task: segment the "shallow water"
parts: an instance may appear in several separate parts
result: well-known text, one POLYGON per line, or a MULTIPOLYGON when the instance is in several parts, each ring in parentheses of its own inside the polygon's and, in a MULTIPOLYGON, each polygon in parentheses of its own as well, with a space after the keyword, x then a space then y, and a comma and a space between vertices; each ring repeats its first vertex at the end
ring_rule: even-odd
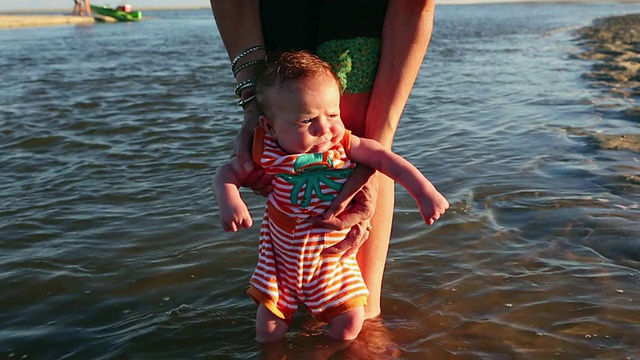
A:
MULTIPOLYGON (((392 242, 385 275, 382 319, 368 323, 360 337, 344 348, 321 337, 322 328, 303 312, 295 320, 283 350, 291 358, 519 359, 640 359, 640 209, 640 168, 637 149, 615 149, 606 139, 638 135, 638 124, 624 119, 623 109, 638 99, 615 98, 581 75, 593 65, 574 56, 582 50, 571 31, 601 16, 640 12, 640 4, 503 4, 499 5, 438 6, 432 44, 397 134, 394 149, 420 167, 453 204, 447 215, 432 227, 424 226, 413 200, 399 188, 392 242)), ((0 237, 0 357, 50 359, 207 358, 243 359, 275 354, 253 342, 254 304, 244 293, 256 259, 258 227, 231 235, 221 231, 209 186, 211 174, 229 155, 241 117, 232 93, 233 81, 225 54, 209 10, 147 12, 141 23, 0 30, 0 237)), ((263 200, 247 193, 253 215, 259 219, 263 200)))

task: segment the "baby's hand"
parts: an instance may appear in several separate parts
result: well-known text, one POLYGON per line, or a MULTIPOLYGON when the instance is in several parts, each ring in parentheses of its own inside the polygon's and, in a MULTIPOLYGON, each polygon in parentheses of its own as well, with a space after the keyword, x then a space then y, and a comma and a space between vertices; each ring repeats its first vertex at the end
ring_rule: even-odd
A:
POLYGON ((225 232, 235 232, 242 228, 247 228, 251 227, 253 223, 252 218, 247 207, 243 201, 233 203, 227 203, 223 205, 220 205, 220 217, 222 226, 225 232))
POLYGON ((249 173, 243 169, 243 168, 235 156, 231 161, 221 166, 216 172, 214 176, 212 185, 215 199, 219 206, 221 222, 224 231, 228 232, 230 231, 235 232, 241 228, 249 228, 252 224, 252 219, 247 207, 240 194, 238 187, 245 180, 249 173))
POLYGON ((421 196, 417 201, 419 209, 424 221, 429 225, 431 225, 442 216, 449 207, 449 204, 445 197, 436 190, 434 188, 433 191, 428 192, 425 196, 421 196))

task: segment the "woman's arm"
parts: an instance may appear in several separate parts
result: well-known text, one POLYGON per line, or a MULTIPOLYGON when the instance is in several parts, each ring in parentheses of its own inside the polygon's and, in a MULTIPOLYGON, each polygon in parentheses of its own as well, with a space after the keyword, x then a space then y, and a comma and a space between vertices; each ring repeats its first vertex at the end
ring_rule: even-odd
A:
MULTIPOLYGON (((264 44, 259 9, 259 2, 255 0, 210 0, 212 11, 220 34, 230 59, 234 59, 237 55, 251 47, 264 44)), ((251 78, 254 74, 249 67, 248 69, 239 73, 237 78, 238 82, 251 78)), ((264 59, 265 52, 258 52, 247 56, 246 61, 264 59)))
POLYGON ((383 27, 381 56, 367 112, 365 137, 376 140, 382 144, 385 148, 390 149, 396 129, 425 55, 430 41, 433 25, 435 6, 435 0, 390 0, 383 27))
MULTIPOLYGON (((264 44, 259 11, 259 2, 255 0, 210 0, 212 11, 220 34, 230 59, 231 60, 247 49, 264 44)), ((238 145, 236 152, 243 164, 249 161, 248 167, 252 167, 251 157, 249 153, 253 129, 258 125, 258 114, 256 102, 252 101, 244 107, 245 111, 244 121, 238 137, 238 145)), ((235 76, 238 84, 255 77, 255 65, 241 71, 235 76)), ((265 55, 264 49, 247 54, 238 64, 239 66, 250 61, 264 59, 265 55)), ((251 88, 242 92, 254 91, 251 88)))
MULTIPOLYGON (((259 9, 259 0, 210 0, 212 11, 220 34, 230 59, 235 59, 238 55, 250 48, 264 44, 259 9)), ((243 107, 244 113, 244 120, 236 139, 236 146, 235 153, 240 163, 247 172, 251 172, 255 169, 251 155, 251 147, 253 135, 253 129, 259 125, 259 111, 255 101, 250 101, 243 107)), ((244 186, 248 186, 256 191, 264 194, 270 191, 269 185, 271 178, 265 175, 260 169, 256 169, 245 181, 244 186)), ((257 50, 249 53, 238 62, 236 68, 251 61, 265 59, 265 50, 257 50)), ((248 79, 254 79, 256 66, 250 66, 237 73, 236 80, 238 84, 248 79)), ((241 92, 241 98, 245 99, 253 95, 253 89, 247 89, 241 92)))

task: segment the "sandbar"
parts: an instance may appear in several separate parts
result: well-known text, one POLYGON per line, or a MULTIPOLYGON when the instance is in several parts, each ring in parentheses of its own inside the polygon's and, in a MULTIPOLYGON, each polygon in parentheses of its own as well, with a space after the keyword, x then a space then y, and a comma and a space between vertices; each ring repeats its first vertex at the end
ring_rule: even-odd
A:
MULTIPOLYGON (((586 50, 578 57, 595 62, 591 70, 583 75, 600 86, 606 89, 613 95, 631 99, 640 99, 640 13, 596 19, 591 26, 583 27, 577 31, 581 44, 586 50)), ((623 114, 626 118, 633 121, 640 122, 640 106, 630 105, 623 114)))
POLYGON ((6 15, 0 14, 0 29, 30 27, 39 27, 48 26, 65 25, 90 24, 96 21, 93 17, 87 16, 57 15, 6 15))

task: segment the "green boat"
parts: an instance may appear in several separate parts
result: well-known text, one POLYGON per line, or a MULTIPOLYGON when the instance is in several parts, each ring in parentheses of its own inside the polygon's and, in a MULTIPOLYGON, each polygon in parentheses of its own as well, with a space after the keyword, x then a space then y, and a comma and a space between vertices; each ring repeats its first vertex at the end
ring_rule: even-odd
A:
POLYGON ((125 11, 119 8, 115 9, 109 7, 105 5, 101 6, 91 5, 91 9, 93 13, 113 18, 119 21, 125 22, 126 21, 139 21, 142 17, 142 11, 125 11))

